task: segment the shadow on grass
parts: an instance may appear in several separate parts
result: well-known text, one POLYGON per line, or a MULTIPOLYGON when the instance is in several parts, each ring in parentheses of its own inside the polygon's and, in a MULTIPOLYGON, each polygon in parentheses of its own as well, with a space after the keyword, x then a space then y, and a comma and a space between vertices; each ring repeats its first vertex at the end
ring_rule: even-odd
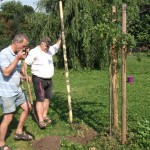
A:
MULTIPOLYGON (((73 123, 79 123, 83 121, 85 123, 90 127, 94 129, 95 131, 99 131, 104 130, 104 127, 105 129, 107 125, 108 127, 108 113, 105 112, 108 110, 108 106, 102 103, 97 101, 98 102, 93 102, 87 101, 84 99, 83 99, 80 101, 76 99, 72 99, 72 107, 73 119, 73 123)), ((68 120, 69 116, 68 111, 68 101, 66 96, 66 100, 64 97, 65 96, 58 92, 56 93, 55 93, 51 104, 51 108, 60 116, 60 119, 66 122, 70 122, 68 120)))

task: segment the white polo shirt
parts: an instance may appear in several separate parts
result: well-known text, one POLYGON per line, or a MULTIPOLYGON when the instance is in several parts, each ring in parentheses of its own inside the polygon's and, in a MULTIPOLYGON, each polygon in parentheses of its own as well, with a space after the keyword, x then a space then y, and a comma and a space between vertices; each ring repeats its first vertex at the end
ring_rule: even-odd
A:
POLYGON ((58 51, 58 47, 56 43, 55 45, 51 46, 50 47, 48 51, 49 52, 45 52, 41 50, 40 46, 35 47, 35 48, 30 50, 28 55, 25 60, 25 63, 29 65, 31 65, 31 73, 36 76, 42 78, 49 78, 53 77, 54 73, 53 57, 52 59, 53 55, 55 55, 58 51))

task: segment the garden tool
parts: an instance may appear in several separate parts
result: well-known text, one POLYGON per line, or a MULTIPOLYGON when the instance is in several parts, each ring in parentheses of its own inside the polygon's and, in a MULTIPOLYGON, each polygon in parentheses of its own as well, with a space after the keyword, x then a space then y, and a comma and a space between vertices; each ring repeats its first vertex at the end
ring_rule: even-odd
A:
POLYGON ((26 82, 28 91, 28 94, 32 108, 31 113, 30 111, 30 115, 31 115, 33 120, 39 125, 39 121, 38 121, 34 107, 33 102, 33 98, 32 97, 30 85, 28 80, 27 79, 28 76, 27 71, 27 64, 26 66, 25 62, 23 62, 24 73, 26 78, 26 82))

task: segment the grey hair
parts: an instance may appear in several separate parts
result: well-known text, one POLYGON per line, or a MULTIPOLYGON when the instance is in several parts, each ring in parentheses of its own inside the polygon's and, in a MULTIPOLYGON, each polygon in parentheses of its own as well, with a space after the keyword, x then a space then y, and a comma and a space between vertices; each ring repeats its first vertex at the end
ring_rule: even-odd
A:
POLYGON ((15 35, 14 40, 13 38, 12 43, 19 42, 17 43, 22 43, 25 38, 29 43, 29 38, 24 34, 20 33, 22 34, 19 34, 15 35))

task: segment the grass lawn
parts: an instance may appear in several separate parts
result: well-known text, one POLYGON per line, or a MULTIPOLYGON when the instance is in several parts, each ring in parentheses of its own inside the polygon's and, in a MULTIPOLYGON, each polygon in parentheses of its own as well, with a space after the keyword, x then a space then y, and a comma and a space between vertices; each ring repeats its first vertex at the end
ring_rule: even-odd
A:
MULTIPOLYGON (((112 140, 106 135, 109 124, 109 78, 107 70, 103 71, 96 70, 88 71, 74 71, 70 70, 69 75, 71 91, 72 106, 73 116, 73 122, 82 123, 89 127, 94 129, 98 134, 97 138, 87 145, 83 146, 74 144, 62 144, 62 149, 71 150, 80 149, 78 148, 87 150, 93 145, 97 150, 102 149, 111 149, 115 148, 120 149, 147 149, 150 145, 150 79, 150 57, 147 57, 146 54, 142 54, 139 61, 139 55, 135 54, 127 57, 127 76, 133 75, 134 79, 134 84, 129 84, 127 81, 127 145, 123 147, 120 143, 120 133, 119 133, 121 126, 121 70, 119 70, 119 76, 118 74, 119 84, 118 88, 119 92, 118 100, 119 118, 119 128, 117 132, 112 138, 112 140)), ((46 136, 53 135, 62 136, 73 135, 77 132, 69 125, 68 106, 66 91, 65 77, 64 70, 55 70, 55 74, 53 78, 53 83, 54 89, 53 91, 54 95, 49 111, 49 116, 53 119, 53 124, 44 130, 40 130, 37 126, 32 120, 30 115, 26 123, 25 129, 33 134, 36 140, 46 136)), ((16 150, 32 150, 33 148, 31 142, 15 141, 14 142, 13 137, 17 125, 18 119, 20 113, 20 109, 16 114, 9 128, 8 136, 6 141, 9 146, 16 150)), ((33 96, 35 100, 34 94, 33 87, 32 90, 33 96)), ((0 118, 2 120, 2 114, 0 118)))

